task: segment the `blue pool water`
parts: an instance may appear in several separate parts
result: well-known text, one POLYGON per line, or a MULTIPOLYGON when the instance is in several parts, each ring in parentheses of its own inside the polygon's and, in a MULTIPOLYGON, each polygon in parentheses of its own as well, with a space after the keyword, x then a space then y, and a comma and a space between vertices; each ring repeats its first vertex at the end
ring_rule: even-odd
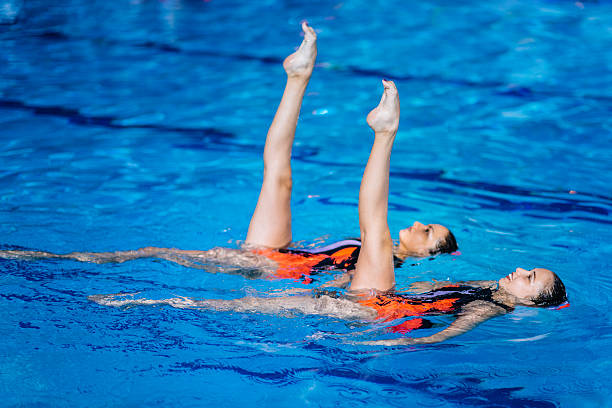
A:
POLYGON ((393 235, 415 220, 443 223, 455 231, 462 254, 406 263, 396 274, 400 291, 416 280, 498 279, 518 267, 545 266, 559 273, 567 287, 572 306, 558 311, 523 308, 487 322, 467 334, 438 345, 386 348, 349 345, 346 341, 385 338, 384 328, 322 317, 202 312, 164 307, 110 308, 88 302, 87 295, 139 291, 145 297, 237 298, 305 286, 293 281, 248 280, 236 275, 211 274, 162 261, 147 260, 101 265, 52 260, 31 262, 0 259, 0 400, 2 406, 237 406, 242 403, 257 406, 610 407, 612 251, 612 4, 608 2, 534 1, 281 1, 7 0, 0 9, 0 246, 60 252, 101 251, 156 246, 196 249, 235 245, 244 236, 260 188, 262 143, 285 83, 280 61, 299 43, 299 22, 306 18, 319 32, 319 62, 305 98, 294 151, 294 238, 307 244, 357 235, 357 190, 372 138, 364 117, 379 99, 381 76, 396 80, 403 112, 393 155, 389 220, 393 235))

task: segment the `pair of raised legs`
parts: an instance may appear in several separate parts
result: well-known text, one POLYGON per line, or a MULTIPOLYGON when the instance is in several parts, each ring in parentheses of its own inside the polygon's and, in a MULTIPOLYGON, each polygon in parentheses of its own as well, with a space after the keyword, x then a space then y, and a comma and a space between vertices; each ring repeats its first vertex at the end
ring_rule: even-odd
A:
MULTIPOLYGON (((291 151, 303 97, 313 69, 317 52, 315 31, 303 22, 304 39, 298 50, 286 58, 283 65, 287 74, 287 81, 281 101, 267 135, 264 151, 264 177, 259 198, 249 226, 246 243, 251 245, 279 248, 289 245, 292 239, 290 202, 292 186, 291 151)), ((379 105, 368 114, 367 121, 376 134, 367 166, 362 179, 359 196, 359 215, 362 246, 351 288, 356 290, 367 289, 388 290, 394 286, 393 244, 387 221, 390 157, 399 122, 399 98, 394 82, 383 80, 384 91, 379 105)))
MULTIPOLYGON (((267 135, 263 154, 264 174, 260 195, 250 222, 246 240, 247 245, 278 249, 288 246, 292 239, 291 216, 291 196, 292 186, 291 153, 303 98, 313 70, 317 53, 316 32, 303 22, 304 39, 298 50, 286 58, 283 65, 287 75, 287 80, 283 95, 267 135)), ((393 245, 387 222, 387 214, 390 156, 399 121, 399 97, 392 81, 383 81, 384 91, 379 105, 368 114, 367 121, 376 134, 370 157, 363 176, 359 197, 359 214, 362 245, 351 288, 387 290, 394 286, 393 245)), ((208 263, 233 265, 237 267, 275 268, 273 263, 251 252, 221 248, 204 251, 148 247, 137 250, 98 253, 86 252, 75 252, 67 254, 56 254, 38 251, 0 251, 0 257, 28 259, 37 258, 58 258, 100 263, 119 262, 148 257, 162 258, 185 266, 203 268, 208 263)))

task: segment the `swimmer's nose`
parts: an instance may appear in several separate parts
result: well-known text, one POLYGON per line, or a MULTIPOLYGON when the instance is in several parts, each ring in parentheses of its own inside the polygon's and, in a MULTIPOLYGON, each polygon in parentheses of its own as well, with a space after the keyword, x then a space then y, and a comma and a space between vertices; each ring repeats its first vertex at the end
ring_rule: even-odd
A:
POLYGON ((530 272, 525 269, 518 267, 516 269, 517 274, 518 273, 522 274, 527 273, 528 273, 530 272))
POLYGON ((425 226, 421 223, 417 221, 415 221, 413 225, 413 227, 418 228, 423 227, 425 226))

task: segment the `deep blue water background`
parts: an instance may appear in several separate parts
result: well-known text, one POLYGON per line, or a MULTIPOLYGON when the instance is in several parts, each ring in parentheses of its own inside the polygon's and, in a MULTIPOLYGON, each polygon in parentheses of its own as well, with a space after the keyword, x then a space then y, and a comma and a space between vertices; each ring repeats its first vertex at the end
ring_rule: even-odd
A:
POLYGON ((233 298, 303 286, 293 281, 247 280, 238 276, 211 274, 149 259, 109 266, 55 261, 0 261, 0 400, 4 406, 189 406, 217 405, 340 406, 352 404, 441 407, 609 407, 612 334, 611 303, 612 207, 612 4, 608 2, 536 1, 311 1, 59 1, 8 0, 0 10, 0 182, 0 245, 58 252, 132 249, 149 245, 195 249, 233 245, 244 236, 259 189, 263 140, 285 83, 280 61, 299 44, 299 22, 306 18, 319 32, 319 58, 302 110, 294 152, 294 238, 309 243, 357 235, 357 190, 372 138, 364 117, 378 101, 382 76, 397 81, 403 114, 393 155, 389 222, 393 235, 415 220, 444 223, 455 231, 462 254, 409 263, 397 272, 399 289, 423 279, 496 279, 520 267, 547 266, 565 281, 573 306, 559 311, 523 309, 485 323, 468 334, 439 345, 385 349, 348 345, 342 340, 385 338, 384 329, 320 317, 285 317, 140 307, 126 310, 103 307, 86 301, 89 294, 140 291, 145 297, 193 296, 203 298, 233 298))

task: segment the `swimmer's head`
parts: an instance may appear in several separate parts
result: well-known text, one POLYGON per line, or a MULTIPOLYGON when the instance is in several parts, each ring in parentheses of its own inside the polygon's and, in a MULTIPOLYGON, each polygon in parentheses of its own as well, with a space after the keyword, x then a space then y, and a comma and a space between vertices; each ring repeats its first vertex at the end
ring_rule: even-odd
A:
POLYGON ((398 249, 399 253, 409 256, 420 256, 424 257, 441 253, 450 253, 456 251, 458 248, 455 237, 449 229, 439 224, 431 224, 425 225, 417 221, 411 227, 401 230, 399 234, 400 242, 398 249))
POLYGON ((568 300, 564 284, 556 274, 549 270, 541 268, 535 268, 529 271, 518 267, 514 272, 499 280, 499 287, 516 298, 521 305, 547 307, 559 305, 568 300))

